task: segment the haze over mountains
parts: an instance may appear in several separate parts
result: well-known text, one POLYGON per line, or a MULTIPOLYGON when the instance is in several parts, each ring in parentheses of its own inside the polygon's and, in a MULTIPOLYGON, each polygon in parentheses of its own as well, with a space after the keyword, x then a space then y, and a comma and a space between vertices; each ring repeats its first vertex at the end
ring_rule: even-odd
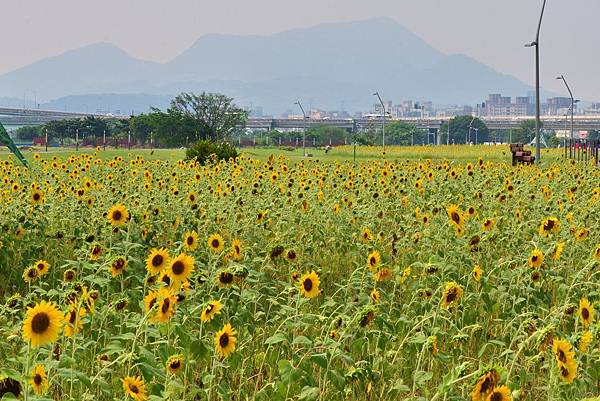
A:
POLYGON ((530 87, 513 77, 498 72, 465 55, 446 55, 436 50, 392 19, 382 17, 355 22, 318 25, 310 28, 292 30, 267 36, 240 36, 213 34, 201 37, 187 50, 166 64, 135 59, 112 44, 100 43, 76 49, 55 57, 48 58, 0 76, 0 96, 21 99, 24 93, 36 93, 37 99, 58 99, 42 105, 51 108, 83 111, 101 109, 144 112, 151 106, 166 107, 169 98, 182 91, 218 91, 233 97, 241 106, 263 106, 265 111, 276 115, 293 107, 293 102, 299 99, 309 106, 338 111, 343 106, 347 111, 368 110, 375 103, 371 94, 377 89, 385 100, 399 101, 404 99, 431 100, 439 104, 473 104, 484 99, 488 93, 497 92, 513 96, 526 94, 530 87))

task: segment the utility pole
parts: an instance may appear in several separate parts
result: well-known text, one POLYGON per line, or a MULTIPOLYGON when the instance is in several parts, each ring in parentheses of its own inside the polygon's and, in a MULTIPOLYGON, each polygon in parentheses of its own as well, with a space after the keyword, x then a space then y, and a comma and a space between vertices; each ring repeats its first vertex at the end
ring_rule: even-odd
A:
POLYGON ((49 151, 48 150, 48 130, 49 129, 45 128, 45 152, 49 151))
POLYGON ((304 125, 303 134, 302 144, 303 146, 303 157, 306 157, 305 138, 306 131, 307 127, 306 121, 307 119, 306 114, 299 100, 293 104, 297 104, 300 108, 302 112, 303 116, 303 123, 304 121, 303 127, 304 125))
POLYGON ((103 132, 103 149, 105 152, 106 148, 106 129, 104 129, 103 132))
POLYGON ((574 100, 573 94, 563 74, 555 79, 562 80, 567 88, 568 91, 571 99, 571 108, 570 106, 571 114, 571 124, 570 135, 571 143, 574 139, 574 106, 577 101, 574 100))
POLYGON ((539 164, 540 162, 540 128, 541 124, 540 119, 540 82, 539 59, 539 39, 540 33, 546 2, 546 0, 544 0, 543 3, 541 12, 535 41, 527 44, 526 43, 525 47, 535 47, 536 67, 536 163, 539 164))
POLYGON ((76 151, 80 150, 79 149, 79 129, 76 129, 76 151))

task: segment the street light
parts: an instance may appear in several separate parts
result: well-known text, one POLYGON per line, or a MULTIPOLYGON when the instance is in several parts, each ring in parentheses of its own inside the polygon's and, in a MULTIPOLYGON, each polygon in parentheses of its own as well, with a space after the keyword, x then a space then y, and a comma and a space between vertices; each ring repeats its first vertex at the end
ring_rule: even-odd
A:
POLYGON ((555 78, 558 80, 562 80, 564 83, 569 93, 571 100, 571 108, 570 106, 571 112, 571 125, 570 138, 572 142, 574 138, 574 106, 576 102, 575 101, 571 90, 563 74, 562 76, 555 78))
POLYGON ((373 95, 373 96, 377 96, 381 104, 382 108, 382 139, 383 151, 385 154, 385 114, 386 114, 385 110, 385 106, 378 92, 376 91, 373 95))
POLYGON ((541 12, 535 41, 527 44, 526 43, 525 47, 535 47, 536 53, 536 163, 540 163, 540 98, 539 59, 539 39, 542 21, 546 3, 546 0, 544 0, 543 3, 541 12))
POLYGON ((306 125, 306 118, 307 118, 304 110, 299 100, 298 101, 293 104, 295 104, 299 106, 302 112, 304 121, 303 140, 303 157, 306 157, 305 143, 306 125))

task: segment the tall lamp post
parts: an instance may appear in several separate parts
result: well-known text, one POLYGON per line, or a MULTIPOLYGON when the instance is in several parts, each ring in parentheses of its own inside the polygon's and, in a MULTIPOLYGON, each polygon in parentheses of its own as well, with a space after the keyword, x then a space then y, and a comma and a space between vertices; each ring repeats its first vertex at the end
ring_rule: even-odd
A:
POLYGON ((306 114, 299 100, 298 101, 293 104, 295 104, 299 106, 302 112, 303 116, 304 125, 303 136, 303 157, 306 157, 305 141, 306 127, 307 129, 306 120, 307 119, 306 114))
POLYGON ((563 81, 569 93, 571 100, 571 105, 570 109, 571 113, 571 121, 570 138, 572 142, 574 138, 574 108, 575 102, 572 91, 571 90, 563 74, 562 76, 555 78, 563 81))
POLYGON ((532 42, 525 45, 525 47, 535 47, 536 53, 536 163, 540 163, 540 98, 540 90, 539 67, 539 39, 540 33, 546 2, 546 0, 544 0, 543 3, 541 12, 535 41, 532 42))
POLYGON ((382 100, 378 92, 376 91, 373 95, 373 96, 377 96, 382 107, 382 140, 383 152, 385 152, 385 114, 386 114, 384 102, 382 100))

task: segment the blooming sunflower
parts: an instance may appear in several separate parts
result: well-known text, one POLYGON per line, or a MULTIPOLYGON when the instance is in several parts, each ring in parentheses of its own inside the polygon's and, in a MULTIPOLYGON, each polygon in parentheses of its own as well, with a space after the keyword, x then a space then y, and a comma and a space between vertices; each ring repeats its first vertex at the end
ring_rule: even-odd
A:
POLYGON ((22 329, 24 339, 31 342, 32 347, 38 347, 45 344, 54 342, 58 337, 62 324, 62 320, 63 316, 54 304, 50 302, 43 301, 37 304, 32 308, 28 308, 22 329))
POLYGON ((215 253, 217 254, 221 252, 223 250, 224 246, 224 241, 221 235, 219 234, 213 234, 208 238, 207 243, 208 247, 215 253))
POLYGON ((473 278, 478 282, 480 281, 483 271, 483 270, 479 265, 475 265, 473 268, 472 272, 473 274, 473 278))
POLYGON ((175 283, 182 283, 188 280, 195 268, 194 264, 195 262, 193 257, 186 254, 182 253, 174 259, 170 261, 170 264, 167 268, 167 273, 170 279, 175 283))
POLYGON ((190 251, 194 251, 198 246, 198 234, 194 231, 188 231, 184 233, 183 238, 183 245, 185 250, 190 251))
MULTIPOLYGON (((144 298, 145 309, 146 313, 150 313, 152 311, 156 304, 158 299, 158 292, 150 290, 149 292, 144 298)), ((153 321, 155 319, 151 315, 149 320, 153 321)))
POLYGON ((164 248, 157 249, 155 248, 151 250, 151 251, 146 261, 146 268, 150 275, 155 275, 161 272, 169 263, 169 255, 168 251, 164 248))
POLYGON ((593 341, 594 337, 592 333, 588 330, 589 331, 584 332, 579 339, 578 346, 579 351, 583 353, 585 353, 586 352, 589 345, 593 341))
POLYGON ((462 287, 455 282, 447 282, 444 289, 441 306, 446 309, 458 303, 462 297, 463 291, 462 287))
POLYGON ((361 240, 364 242, 368 242, 372 240, 373 238, 372 234, 369 228, 364 228, 362 231, 361 236, 361 240))
POLYGON ((123 388, 126 395, 132 398, 136 401, 147 401, 148 397, 145 384, 142 378, 138 376, 129 376, 122 379, 123 388))
POLYGON ((512 396, 510 390, 507 386, 501 386, 493 389, 486 398, 485 401, 512 401, 512 396))
POLYGON ((85 316, 86 312, 85 308, 78 308, 78 306, 72 303, 69 308, 64 317, 65 326, 64 327, 64 335, 67 337, 72 337, 80 331, 82 327, 82 318, 85 316), (79 309, 79 312, 76 310, 79 309))
POLYGON ((34 265, 36 266, 38 270, 38 274, 40 277, 46 274, 49 270, 50 266, 48 262, 44 260, 38 260, 34 265))
POLYGON ((551 233, 558 233, 560 229, 560 220, 559 220, 555 217, 548 217, 542 221, 539 227, 539 233, 541 236, 546 237, 551 233))
POLYGON ((242 245, 240 240, 238 239, 234 239, 231 246, 231 250, 229 254, 230 257, 234 260, 241 260, 243 256, 242 255, 242 245))
POLYGON ((534 268, 538 268, 543 264, 544 256, 543 252, 538 249, 534 249, 536 250, 533 250, 528 260, 528 263, 530 267, 534 268))
POLYGON ((471 401, 485 401, 486 397, 491 393, 494 388, 498 383, 500 379, 499 373, 494 369, 492 369, 480 376, 477 380, 474 388, 471 394, 471 401))
POLYGON ((129 217, 129 213, 127 209, 122 204, 113 205, 109 210, 107 214, 107 218, 114 227, 119 227, 125 225, 129 217))
POLYGON ((463 229, 464 225, 464 215, 457 205, 449 205, 451 206, 447 207, 446 211, 449 217, 450 221, 451 224, 458 228, 463 229))
POLYGON ((36 266, 31 266, 24 270, 24 271, 22 276, 24 281, 27 283, 31 283, 36 281, 39 276, 40 276, 39 271, 36 266))
POLYGON ((594 321, 594 309, 593 305, 589 302, 587 298, 581 298, 579 305, 579 313, 580 319, 584 327, 585 328, 589 327, 594 321))
POLYGON ((166 365, 166 368, 168 372, 174 375, 178 374, 183 365, 184 360, 182 355, 174 355, 168 358, 166 365))
POLYGON ((381 298, 381 297, 380 293, 378 289, 375 288, 371 290, 370 295, 371 300, 375 303, 379 303, 381 298))
POLYGON ((488 231, 492 230, 495 224, 495 220, 490 218, 486 218, 488 219, 485 219, 482 225, 483 230, 487 232, 488 231))
POLYGON ((576 233, 576 240, 578 241, 582 241, 588 238, 589 234, 589 230, 586 228, 580 228, 576 233))
POLYGON ((569 358, 566 363, 559 363, 558 366, 561 379, 563 382, 569 384, 573 382, 577 374, 577 368, 578 366, 576 360, 572 358, 569 358))
POLYGON ((308 298, 313 298, 319 295, 319 290, 320 280, 318 275, 314 271, 310 271, 312 272, 306 274, 301 277, 299 285, 300 285, 300 290, 302 295, 308 298))
POLYGON ((30 198, 31 203, 34 205, 42 205, 44 202, 44 194, 41 190, 37 189, 33 189, 31 193, 30 198))
POLYGON ((44 366, 40 364, 36 365, 31 373, 31 377, 29 381, 36 395, 40 396, 44 394, 48 388, 48 382, 44 366))
POLYGON ((593 253, 593 258, 596 260, 600 261, 600 244, 598 244, 594 250, 593 253))
POLYGON ((553 353, 558 364, 566 364, 570 360, 574 358, 574 353, 572 350, 572 345, 565 340, 561 340, 553 339, 553 353))
POLYGON ((554 250, 552 254, 552 259, 556 261, 557 260, 559 260, 562 253, 564 249, 565 244, 563 241, 559 241, 561 242, 556 243, 554 250))
POLYGON ((215 347, 217 352, 221 358, 227 358, 230 354, 234 352, 236 345, 236 333, 235 329, 228 322, 220 331, 216 332, 214 339, 215 343, 215 347))
POLYGON ((169 321, 175 314, 175 307, 177 303, 177 298, 175 294, 169 289, 165 287, 161 287, 158 292, 157 300, 158 304, 156 312, 154 317, 154 321, 165 323, 169 321))
POLYGON ((381 255, 378 251, 374 251, 368 255, 367 261, 367 265, 368 269, 372 272, 376 272, 380 263, 381 259, 381 255))
POLYGON ((202 310, 200 318, 202 322, 209 322, 213 320, 216 315, 221 313, 222 306, 221 302, 217 300, 215 300, 208 302, 208 304, 202 310))
POLYGON ((113 259, 113 260, 109 269, 110 273, 111 273, 113 278, 118 276, 122 274, 126 269, 128 263, 127 259, 123 256, 118 256, 113 259))

